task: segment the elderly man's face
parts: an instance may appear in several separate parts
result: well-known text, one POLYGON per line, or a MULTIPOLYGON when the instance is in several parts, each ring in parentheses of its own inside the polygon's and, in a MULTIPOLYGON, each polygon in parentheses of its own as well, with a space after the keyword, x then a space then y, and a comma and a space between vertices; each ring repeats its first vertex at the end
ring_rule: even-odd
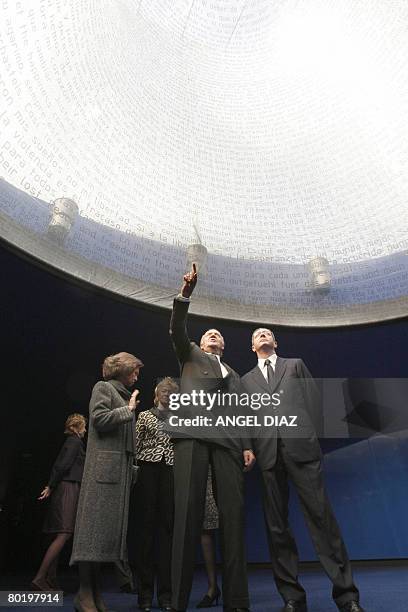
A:
POLYGON ((224 350, 224 341, 223 337, 219 331, 215 329, 209 329, 202 337, 200 343, 200 347, 203 351, 215 354, 221 355, 224 350))

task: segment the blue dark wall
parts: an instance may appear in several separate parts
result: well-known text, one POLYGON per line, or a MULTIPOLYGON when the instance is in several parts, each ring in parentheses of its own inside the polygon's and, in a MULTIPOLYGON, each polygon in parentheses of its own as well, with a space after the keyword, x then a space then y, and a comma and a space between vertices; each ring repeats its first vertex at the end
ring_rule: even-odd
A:
MULTIPOLYGON (((0 442, 3 464, 1 498, 21 500, 8 505, 15 537, 30 538, 36 547, 43 510, 34 500, 48 476, 48 472, 62 441, 62 429, 65 416, 74 411, 86 413, 91 387, 100 376, 100 364, 107 354, 125 350, 140 356, 145 364, 139 381, 143 406, 149 408, 156 376, 177 375, 178 369, 168 336, 169 312, 150 310, 123 302, 55 276, 1 247, 0 263, 3 280, 1 330, 3 391, 2 396, 0 442)), ((392 439, 381 436, 350 444, 343 441, 326 441, 324 446, 327 481, 330 496, 352 558, 360 559, 408 557, 408 530, 406 518, 408 511, 407 479, 408 475, 408 440, 401 435, 392 439)), ((275 329, 281 356, 301 356, 316 377, 407 377, 408 321, 400 321, 369 327, 323 330, 307 330, 275 329)), ((268 561, 259 492, 259 473, 255 471, 247 477, 247 520, 249 561, 268 561)), ((226 341, 225 359, 240 373, 248 371, 256 362, 250 349, 251 326, 237 323, 218 322, 226 341)), ((303 561, 315 558, 295 497, 292 496, 292 521, 303 561)), ((197 339, 214 321, 191 317, 189 328, 191 339, 197 339)))

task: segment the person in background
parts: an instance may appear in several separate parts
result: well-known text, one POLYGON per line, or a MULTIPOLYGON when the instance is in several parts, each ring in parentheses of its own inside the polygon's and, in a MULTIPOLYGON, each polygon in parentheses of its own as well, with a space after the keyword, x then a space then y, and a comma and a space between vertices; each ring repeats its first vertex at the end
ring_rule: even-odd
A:
POLYGON ((74 607, 79 612, 107 612, 107 608, 102 598, 99 583, 99 575, 100 563, 126 561, 127 557, 126 539, 128 518, 129 498, 134 470, 135 452, 135 425, 134 412, 136 408, 138 391, 130 392, 138 377, 142 362, 132 354, 121 352, 105 358, 102 369, 104 380, 97 382, 93 389, 89 409, 89 426, 88 441, 82 485, 79 499, 71 563, 78 563, 80 579, 79 591, 74 599, 74 607))
POLYGON ((58 585, 56 576, 59 556, 66 543, 73 535, 80 487, 84 468, 85 454, 83 439, 86 429, 86 420, 81 414, 75 413, 68 416, 65 423, 65 431, 66 439, 52 468, 49 481, 41 493, 39 500, 49 499, 50 501, 43 528, 43 532, 52 536, 52 541, 49 545, 39 568, 31 583, 31 587, 35 590, 45 591, 52 590, 61 590, 58 585))
POLYGON ((138 528, 140 535, 137 552, 138 600, 139 608, 145 612, 149 612, 152 606, 156 577, 158 606, 163 610, 171 610, 171 555, 174 509, 173 468, 174 450, 169 436, 163 429, 163 424, 169 413, 169 395, 178 392, 178 386, 172 378, 166 377, 155 387, 154 407, 139 414, 136 427, 136 453, 139 469, 136 493, 138 500, 139 521, 138 528), (155 535, 158 543, 157 573, 155 571, 155 535))

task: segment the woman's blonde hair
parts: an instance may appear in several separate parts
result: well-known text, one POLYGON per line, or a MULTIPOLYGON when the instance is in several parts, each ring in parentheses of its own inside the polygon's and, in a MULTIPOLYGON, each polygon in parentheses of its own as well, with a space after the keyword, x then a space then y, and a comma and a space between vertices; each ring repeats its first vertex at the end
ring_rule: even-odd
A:
POLYGON ((78 432, 81 427, 86 427, 86 418, 82 415, 78 413, 73 413, 67 417, 64 428, 65 428, 64 433, 67 434, 72 435, 78 432))
POLYGON ((156 407, 159 403, 158 398, 158 391, 164 388, 170 389, 169 390, 174 393, 177 393, 179 389, 178 385, 174 379, 170 377, 167 376, 160 381, 155 388, 154 393, 154 404, 156 407))
POLYGON ((120 352, 120 353, 108 356, 105 359, 102 367, 103 377, 106 381, 108 380, 120 378, 121 376, 130 374, 135 369, 138 367, 143 367, 142 361, 130 353, 124 352, 120 352))

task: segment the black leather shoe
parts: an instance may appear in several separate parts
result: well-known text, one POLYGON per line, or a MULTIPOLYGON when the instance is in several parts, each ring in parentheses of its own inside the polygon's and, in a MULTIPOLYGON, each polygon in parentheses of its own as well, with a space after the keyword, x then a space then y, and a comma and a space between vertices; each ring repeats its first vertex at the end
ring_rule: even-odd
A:
POLYGON ((288 600, 285 604, 286 605, 282 608, 282 612, 307 612, 307 605, 305 601, 288 600))
POLYGON ((228 607, 224 607, 223 610, 225 612, 249 612, 251 611, 247 608, 243 608, 239 607, 239 608, 228 607))
POLYGON ((167 603, 159 602, 159 606, 160 610, 161 610, 165 612, 171 612, 172 608, 170 603, 167 603))
POLYGON ((339 607, 340 612, 364 612, 363 608, 361 607, 357 601, 350 601, 340 606, 339 607))
POLYGON ((139 603, 139 609, 143 612, 151 612, 152 604, 151 602, 141 602, 143 603, 139 603))

